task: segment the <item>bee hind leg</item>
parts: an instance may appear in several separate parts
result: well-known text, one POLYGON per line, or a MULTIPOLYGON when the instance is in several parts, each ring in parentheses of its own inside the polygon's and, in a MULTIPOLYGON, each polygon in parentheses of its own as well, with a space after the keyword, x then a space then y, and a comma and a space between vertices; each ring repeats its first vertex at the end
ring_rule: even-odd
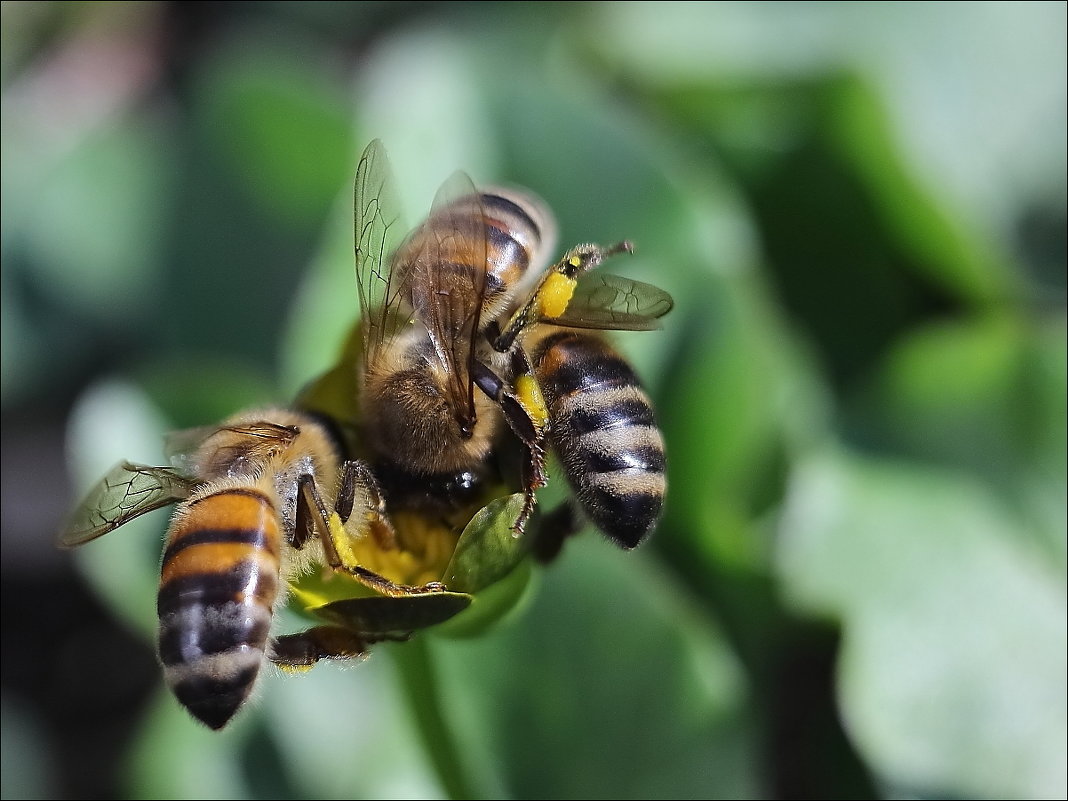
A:
POLYGON ((521 480, 525 496, 523 507, 512 528, 517 534, 521 534, 536 505, 535 491, 547 484, 545 459, 548 430, 548 411, 544 399, 525 353, 520 347, 516 346, 512 353, 512 371, 516 377, 511 390, 488 366, 474 362, 472 373, 474 381, 487 396, 498 404, 507 423, 523 445, 524 457, 521 480))
POLYGON ((275 637, 272 641, 267 655, 271 662, 286 670, 297 671, 310 668, 317 662, 324 659, 355 659, 364 658, 368 652, 368 643, 358 634, 342 627, 324 625, 311 628, 300 633, 275 637))
POLYGON ((272 641, 267 655, 270 661, 284 670, 296 672, 309 669, 319 661, 327 659, 336 660, 363 659, 369 655, 369 649, 372 644, 388 639, 406 639, 406 637, 368 636, 340 626, 320 625, 295 634, 276 636, 272 641))

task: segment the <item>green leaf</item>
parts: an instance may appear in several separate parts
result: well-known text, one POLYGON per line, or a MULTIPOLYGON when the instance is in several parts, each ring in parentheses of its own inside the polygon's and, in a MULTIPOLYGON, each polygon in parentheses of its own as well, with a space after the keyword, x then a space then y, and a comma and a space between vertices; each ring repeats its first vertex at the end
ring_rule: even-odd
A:
POLYGON ((433 629, 433 636, 452 638, 464 638, 482 635, 493 626, 521 613, 534 594, 533 589, 538 583, 532 580, 535 576, 530 560, 524 560, 507 575, 479 591, 472 599, 471 606, 462 613, 433 629))
POLYGON ((241 411, 262 408, 280 399, 267 375, 248 361, 211 352, 203 352, 194 357, 188 356, 157 360, 143 366, 135 375, 146 393, 163 411, 172 423, 172 430, 217 424, 241 411))
POLYGON ((41 798, 56 797, 59 792, 57 779, 61 769, 57 762, 58 756, 50 750, 40 720, 23 703, 15 700, 5 692, 0 702, 0 769, 0 789, 5 798, 41 798))
POLYGON ((375 596, 334 601, 312 610, 318 616, 364 634, 389 636, 395 634, 403 634, 439 624, 451 618, 468 608, 472 600, 470 595, 452 592, 439 592, 397 597, 375 596))
MULTIPOLYGON (((296 793, 285 797, 310 799, 383 798, 439 799, 447 797, 428 757, 390 657, 419 647, 419 640, 403 643, 384 643, 374 646, 368 658, 357 663, 320 663, 306 673, 291 676, 271 669, 261 682, 262 702, 248 713, 264 718, 276 743, 280 771, 288 778, 296 793)), ((278 795, 279 788, 262 785, 255 797, 266 798, 278 795)))
POLYGON ((127 795, 136 798, 242 798, 250 796, 247 777, 242 773, 240 757, 243 747, 255 728, 263 723, 257 714, 240 714, 226 729, 220 732, 213 731, 194 720, 165 688, 161 687, 151 700, 137 736, 132 739, 128 760, 129 768, 125 781, 127 795))
POLYGON ((284 227, 316 225, 352 171, 354 144, 350 112, 341 86, 334 86, 308 64, 311 53, 302 51, 308 43, 293 41, 262 41, 246 47, 238 46, 219 52, 214 60, 204 63, 197 98, 205 115, 203 126, 240 177, 250 200, 284 227))
POLYGON ((1065 326, 1063 316, 1044 325, 1021 320, 1014 315, 987 315, 920 327, 898 343, 865 391, 847 411, 853 439, 889 452, 965 471, 986 481, 991 489, 1002 501, 1015 506, 1036 525, 1020 527, 1019 532, 1039 539, 1054 564, 1063 564, 1066 553, 1064 503, 1066 420, 1065 326))
MULTIPOLYGON (((79 496, 120 460, 127 459, 147 464, 166 465, 162 452, 163 433, 169 426, 145 393, 125 380, 110 378, 98 382, 84 392, 72 409, 67 434, 69 461, 79 496)), ((159 510, 130 521, 117 530, 77 549, 73 557, 92 587, 120 618, 147 641, 154 640, 158 626, 155 604, 159 583, 159 563, 169 511, 159 510)))
POLYGON ((530 536, 518 536, 511 528, 517 520, 524 501, 523 493, 517 493, 493 501, 477 513, 465 528, 441 580, 452 590, 474 594, 498 581, 510 573, 530 550, 530 536))
POLYGON ((640 553, 625 553, 592 536, 580 536, 568 544, 558 563, 546 572, 538 594, 521 619, 486 636, 469 640, 424 639, 436 663, 439 699, 450 736, 461 745, 462 770, 477 797, 555 798, 560 797, 729 797, 758 795, 753 732, 746 705, 747 682, 715 623, 640 553))
POLYGON ((290 395, 298 395, 297 406, 325 412, 343 421, 357 417, 358 380, 356 366, 361 355, 358 298, 355 281, 354 259, 352 191, 348 183, 338 198, 326 224, 320 243, 294 300, 282 346, 281 384, 290 395))
MULTIPOLYGON (((25 157, 37 148, 28 141, 8 157, 11 140, 5 135, 5 163, 18 165, 11 183, 5 173, 5 197, 11 188, 24 199, 4 213, 5 227, 10 220, 14 231, 5 231, 5 239, 21 233, 32 257, 33 275, 55 298, 104 324, 115 325, 115 317, 139 316, 147 299, 159 286, 166 216, 171 210, 171 132, 152 120, 114 116, 52 162, 25 157), (26 186, 10 186, 16 179, 27 182, 26 186)), ((41 137, 40 130, 14 131, 26 137, 41 137)))
POLYGON ((954 473, 830 452, 803 463, 795 479, 782 521, 779 567, 788 601, 807 612, 833 616, 842 622, 843 646, 839 664, 839 696, 847 730, 866 759, 891 786, 956 797, 1063 797, 1067 789, 1064 756, 1068 738, 1068 695, 1065 684, 1068 621, 1062 572, 1047 563, 1018 531, 1022 525, 981 486, 954 473))
POLYGON ((892 120, 875 85, 851 73, 832 72, 821 77, 737 85, 700 80, 651 89, 647 98, 724 160, 748 198, 767 253, 767 267, 787 311, 797 318, 819 349, 838 388, 847 388, 896 336, 916 322, 959 308, 986 305, 1018 294, 1019 279, 1013 273, 1003 250, 987 234, 950 215, 908 168, 907 155, 892 137, 892 120), (732 129, 739 117, 763 119, 762 125, 775 126, 786 109, 790 115, 790 137, 770 148, 760 136, 737 140, 732 129))

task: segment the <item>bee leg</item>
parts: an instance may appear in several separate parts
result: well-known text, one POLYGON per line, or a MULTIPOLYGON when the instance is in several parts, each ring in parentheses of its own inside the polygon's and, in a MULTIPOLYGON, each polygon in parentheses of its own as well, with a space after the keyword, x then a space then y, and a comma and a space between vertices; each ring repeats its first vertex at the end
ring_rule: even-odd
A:
POLYGON ((545 451, 543 446, 539 444, 530 445, 523 443, 524 456, 521 474, 524 491, 524 503, 515 522, 511 527, 515 533, 521 535, 536 506, 536 498, 535 491, 548 483, 545 471, 545 451))
POLYGON ((560 553, 566 540, 581 531, 585 522, 579 508, 573 499, 567 499, 541 518, 532 545, 532 553, 540 563, 546 564, 554 560, 560 553))
MULTIPOLYGON (((296 507, 295 524, 290 543, 295 549, 300 550, 316 535, 315 514, 314 507, 308 503, 300 489, 300 484, 298 484, 298 497, 296 507)), ((313 476, 305 476, 310 482, 314 482, 313 476)))
POLYGON ((524 349, 516 345, 511 354, 516 399, 533 431, 533 435, 527 439, 522 438, 526 457, 523 462, 522 478, 525 495, 524 504, 516 521, 512 528, 517 534, 521 534, 536 505, 535 491, 547 484, 547 475, 545 466, 549 416, 547 405, 524 349))
POLYGON ((526 303, 512 316, 503 332, 495 321, 485 331, 492 347, 502 353, 510 351, 519 334, 540 320, 551 320, 563 317, 571 300, 581 274, 596 268, 607 258, 623 252, 633 253, 633 245, 628 241, 623 241, 609 247, 589 244, 575 246, 548 270, 526 303))
POLYGON ((284 670, 294 672, 310 669, 316 662, 326 659, 342 660, 366 658, 369 654, 369 647, 375 643, 385 641, 403 641, 410 638, 410 633, 390 635, 381 634, 370 636, 340 626, 320 625, 292 635, 283 635, 273 638, 267 656, 270 661, 284 670))
POLYGON ((383 638, 369 638, 349 629, 338 626, 323 625, 311 628, 296 634, 278 636, 273 639, 267 657, 275 664, 287 671, 296 671, 308 669, 322 659, 357 659, 366 658, 370 645, 383 638))
POLYGON ((515 375, 514 391, 507 388, 504 382, 487 366, 479 362, 474 363, 472 373, 474 381, 484 393, 498 404, 509 426, 524 446, 524 457, 522 477, 525 498, 523 507, 512 529, 518 533, 522 532, 536 505, 535 491, 546 484, 545 458, 548 427, 548 411, 539 386, 534 376, 524 351, 517 346, 512 354, 512 368, 515 375))
POLYGON ((396 549, 396 534, 386 514, 385 501, 377 481, 367 465, 360 461, 351 460, 343 463, 335 509, 343 524, 347 523, 353 512, 358 490, 363 490, 360 494, 363 501, 363 511, 371 534, 380 548, 384 550, 396 549))
POLYGON ((351 549, 343 521, 337 511, 328 512, 312 475, 304 474, 298 481, 298 504, 297 520, 301 520, 302 513, 308 515, 321 541, 327 563, 332 569, 346 573, 364 585, 386 596, 397 597, 445 591, 445 586, 439 582, 431 582, 425 585, 413 586, 398 584, 360 565, 351 549))

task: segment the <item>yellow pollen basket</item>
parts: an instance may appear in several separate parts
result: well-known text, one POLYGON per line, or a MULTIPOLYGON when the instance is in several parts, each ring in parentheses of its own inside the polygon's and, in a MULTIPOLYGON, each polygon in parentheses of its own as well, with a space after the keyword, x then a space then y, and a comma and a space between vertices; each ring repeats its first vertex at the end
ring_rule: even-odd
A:
POLYGON ((344 529, 344 525, 336 512, 332 512, 329 518, 329 533, 335 549, 342 563, 346 565, 358 564, 352 546, 352 540, 347 534, 344 529))
POLYGON ((553 272, 546 279, 538 294, 538 308, 539 316, 545 318, 556 318, 563 315, 572 297, 577 283, 575 279, 567 277, 559 272, 553 272))
POLYGON ((520 375, 515 381, 515 391, 517 399, 531 420, 539 430, 548 424, 548 413, 544 397, 538 384, 534 377, 529 375, 520 375))

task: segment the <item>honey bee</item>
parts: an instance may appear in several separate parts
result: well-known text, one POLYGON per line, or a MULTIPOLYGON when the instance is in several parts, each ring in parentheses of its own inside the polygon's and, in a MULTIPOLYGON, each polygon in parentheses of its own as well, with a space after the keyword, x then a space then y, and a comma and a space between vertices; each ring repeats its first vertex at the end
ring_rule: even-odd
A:
POLYGON ((628 241, 608 248, 590 244, 573 247, 555 264, 547 265, 555 240, 555 225, 546 204, 526 189, 476 188, 461 172, 438 191, 427 220, 395 245, 401 227, 388 162, 378 139, 366 148, 356 174, 355 193, 356 278, 362 314, 356 388, 358 446, 382 484, 390 515, 402 509, 444 507, 491 480, 502 452, 518 441, 524 503, 512 528, 520 534, 535 507, 535 491, 546 484, 546 450, 553 447, 583 511, 605 534, 626 549, 638 545, 656 525, 666 488, 664 446, 648 397, 626 362, 593 332, 566 332, 566 328, 646 330, 673 307, 670 295, 653 286, 592 270, 611 255, 632 250, 628 241))
POLYGON ((608 257, 631 250, 630 244, 577 246, 548 266, 556 231, 546 204, 525 189, 476 188, 460 173, 441 189, 425 222, 403 238, 387 160, 377 139, 364 151, 355 181, 355 269, 362 316, 341 363, 297 398, 297 410, 277 408, 239 414, 222 424, 179 434, 171 443, 173 466, 157 467, 122 462, 94 487, 58 537, 61 547, 78 547, 152 510, 176 503, 161 564, 158 652, 167 683, 186 710, 214 730, 225 726, 249 696, 265 659, 285 669, 305 669, 322 659, 359 659, 371 645, 447 621, 470 607, 474 594, 509 575, 528 550, 546 559, 577 526, 575 505, 567 503, 529 547, 522 535, 545 483, 547 450, 555 450, 582 512, 624 549, 637 546, 659 518, 665 490, 664 448, 650 402, 628 364, 594 331, 651 329, 673 304, 660 288, 592 270, 608 257), (271 636, 274 611, 290 594, 319 624, 300 633, 271 636), (520 492, 509 495, 502 466, 518 451, 520 492))
POLYGON ((393 532, 383 514, 378 486, 364 463, 341 460, 328 427, 306 413, 277 408, 240 414, 218 426, 182 432, 172 439, 175 467, 154 467, 123 462, 111 470, 90 492, 58 536, 61 547, 77 547, 116 529, 142 514, 177 502, 167 534, 157 604, 159 618, 158 653, 165 679, 178 700, 193 716, 214 730, 225 726, 250 694, 265 657, 284 668, 303 669, 324 658, 360 658, 374 641, 403 638, 416 628, 444 620, 463 609, 470 600, 433 583, 423 586, 402 586, 358 564, 352 543, 369 538, 388 549, 393 532), (357 597, 326 605, 323 616, 334 625, 319 625, 300 633, 269 638, 275 607, 285 599, 289 580, 321 563, 373 596, 409 601, 376 616, 363 614, 357 597), (431 603, 418 606, 419 621, 411 615, 413 600, 431 603))

